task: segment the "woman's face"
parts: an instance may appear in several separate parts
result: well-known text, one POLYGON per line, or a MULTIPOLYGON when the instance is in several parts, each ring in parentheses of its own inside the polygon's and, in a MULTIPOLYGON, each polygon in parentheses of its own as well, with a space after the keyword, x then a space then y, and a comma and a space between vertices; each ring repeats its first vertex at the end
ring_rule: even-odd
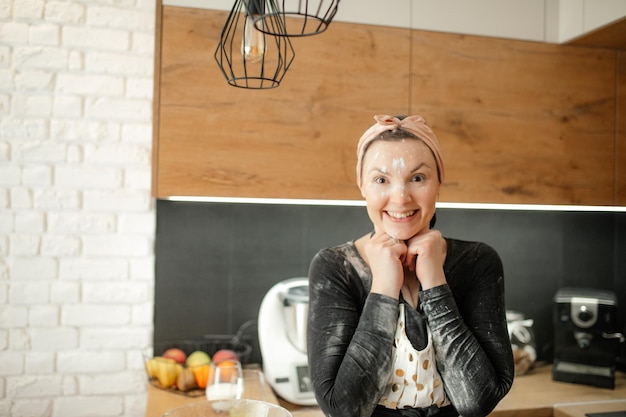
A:
POLYGON ((364 155, 361 192, 366 201, 368 214, 377 231, 384 231, 395 239, 406 240, 429 228, 429 223, 435 212, 435 205, 440 188, 436 162, 431 150, 420 140, 409 138, 395 141, 379 140, 372 142, 364 155))

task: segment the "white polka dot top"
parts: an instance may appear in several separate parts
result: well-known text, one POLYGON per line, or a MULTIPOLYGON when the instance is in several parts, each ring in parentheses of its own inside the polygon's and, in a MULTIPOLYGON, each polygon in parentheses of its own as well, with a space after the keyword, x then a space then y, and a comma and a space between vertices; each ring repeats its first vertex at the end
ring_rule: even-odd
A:
POLYGON ((450 404, 445 392, 440 374, 437 370, 435 356, 430 329, 427 327, 428 342, 425 348, 420 351, 414 349, 405 332, 405 324, 404 303, 400 303, 398 322, 394 342, 392 357, 393 369, 390 378, 381 398, 379 404, 389 409, 420 408, 436 405, 442 407, 450 404))

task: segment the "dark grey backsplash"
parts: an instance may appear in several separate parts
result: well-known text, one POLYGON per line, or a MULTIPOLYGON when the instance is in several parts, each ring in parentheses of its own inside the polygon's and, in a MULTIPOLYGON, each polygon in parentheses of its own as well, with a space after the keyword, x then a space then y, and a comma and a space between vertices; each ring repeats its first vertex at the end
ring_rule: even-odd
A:
MULTIPOLYGON (((310 260, 320 248, 342 243, 370 231, 371 225, 364 207, 223 203, 176 202, 157 200, 156 268, 154 330, 155 355, 168 340, 198 339, 207 334, 234 334, 243 324, 255 320, 264 294, 276 283, 288 278, 306 276, 310 260)), ((488 243, 498 251, 503 261, 505 272, 507 309, 521 312, 535 321, 534 327, 540 360, 551 360, 552 317, 553 297, 559 288, 569 286, 612 290, 617 294, 621 318, 626 310, 626 213, 570 212, 457 209, 440 209, 436 226, 446 236, 488 243)), ((251 360, 260 361, 254 326, 250 330, 254 349, 251 360)))

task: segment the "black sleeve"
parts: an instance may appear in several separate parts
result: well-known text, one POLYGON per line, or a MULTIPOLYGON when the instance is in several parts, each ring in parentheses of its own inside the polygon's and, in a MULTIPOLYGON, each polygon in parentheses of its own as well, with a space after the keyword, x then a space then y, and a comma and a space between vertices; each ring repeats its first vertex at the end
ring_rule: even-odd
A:
POLYGON ((422 291, 420 295, 422 306, 432 333, 435 347, 438 369, 443 379, 446 392, 457 411, 465 417, 486 416, 509 391, 513 381, 514 369, 510 340, 508 335, 504 299, 504 284, 502 263, 496 252, 487 245, 479 244, 467 257, 466 263, 461 260, 460 268, 453 272, 448 282, 463 281, 458 285, 454 289, 462 294, 453 294, 448 284, 422 291), (461 274, 460 278, 454 274, 461 274))
POLYGON ((312 261, 309 274, 308 358, 310 371, 317 401, 325 415, 336 417, 370 416, 374 410, 389 377, 393 341, 398 313, 398 300, 378 294, 369 294, 351 265, 335 252, 328 250, 319 252, 312 261))

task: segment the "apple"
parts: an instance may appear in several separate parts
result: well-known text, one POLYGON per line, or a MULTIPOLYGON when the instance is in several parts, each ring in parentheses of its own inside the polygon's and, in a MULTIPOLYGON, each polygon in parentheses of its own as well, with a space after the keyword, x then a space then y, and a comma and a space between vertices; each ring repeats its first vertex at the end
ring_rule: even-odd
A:
POLYGON ((176 362, 180 364, 185 364, 186 359, 186 355, 181 349, 177 348, 170 348, 165 351, 162 355, 162 357, 167 358, 173 359, 176 362))
POLYGON ((206 352, 200 351, 194 351, 187 357, 186 362, 187 367, 191 368, 202 365, 207 365, 211 363, 211 358, 206 352))
POLYGON ((237 361, 239 360, 238 355, 232 350, 226 349, 222 349, 220 350, 219 350, 213 355, 212 360, 214 363, 218 363, 227 360, 233 361, 237 361))

